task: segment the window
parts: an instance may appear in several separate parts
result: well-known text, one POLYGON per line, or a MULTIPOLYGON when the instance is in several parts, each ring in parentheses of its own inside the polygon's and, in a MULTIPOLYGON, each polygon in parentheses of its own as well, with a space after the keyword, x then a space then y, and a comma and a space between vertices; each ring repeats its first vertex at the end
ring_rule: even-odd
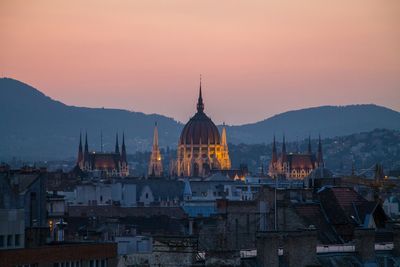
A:
POLYGON ((20 234, 16 234, 15 236, 15 240, 14 243, 15 241, 15 246, 20 246, 20 234))
POLYGON ((4 247, 4 235, 0 235, 0 247, 4 247))
POLYGON ((7 238, 7 245, 8 247, 12 246, 12 235, 8 235, 7 238))

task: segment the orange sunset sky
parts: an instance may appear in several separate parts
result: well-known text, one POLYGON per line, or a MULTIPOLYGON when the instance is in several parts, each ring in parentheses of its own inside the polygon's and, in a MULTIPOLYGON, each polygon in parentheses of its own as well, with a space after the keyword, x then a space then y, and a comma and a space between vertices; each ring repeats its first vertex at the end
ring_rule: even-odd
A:
POLYGON ((216 123, 238 124, 257 121, 284 111, 320 105, 341 105, 357 103, 375 103, 400 111, 400 0, 341 0, 333 1, 311 0, 215 1, 135 0, 115 1, 91 0, 79 1, 40 0, 34 1, 0 0, 0 75, 17 79, 32 85, 51 97, 70 105, 120 108, 151 113, 163 114, 184 122, 194 113, 200 72, 203 76, 203 91, 206 111, 216 123))

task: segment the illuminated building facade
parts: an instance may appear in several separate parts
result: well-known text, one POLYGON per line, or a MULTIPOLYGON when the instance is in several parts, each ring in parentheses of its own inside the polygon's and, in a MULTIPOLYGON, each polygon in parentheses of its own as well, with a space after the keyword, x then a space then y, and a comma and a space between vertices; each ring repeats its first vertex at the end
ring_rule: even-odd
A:
POLYGON ((272 177, 283 177, 293 179, 302 179, 309 175, 313 170, 319 167, 323 167, 324 165, 322 149, 321 138, 319 138, 318 146, 318 150, 316 155, 312 153, 311 142, 309 137, 308 149, 306 153, 287 153, 286 150, 285 137, 283 138, 282 151, 279 157, 278 156, 276 147, 275 136, 274 138, 272 150, 272 157, 269 166, 269 175, 272 177))
POLYGON ((162 176, 163 172, 162 159, 158 143, 158 130, 157 125, 156 123, 154 130, 153 141, 153 145, 148 168, 148 176, 154 176, 158 177, 162 176))
POLYGON ((105 177, 125 177, 129 175, 129 168, 127 158, 124 135, 123 136, 121 151, 120 151, 118 141, 118 136, 116 136, 116 143, 114 152, 89 152, 87 133, 85 137, 85 142, 84 151, 82 148, 82 141, 80 136, 80 142, 79 144, 77 166, 83 171, 86 172, 98 172, 100 176, 105 177))
POLYGON ((197 112, 189 121, 182 130, 178 144, 177 159, 175 165, 175 174, 179 176, 187 176, 204 177, 209 175, 212 170, 229 170, 231 167, 231 162, 229 156, 225 125, 223 128, 221 134, 216 126, 208 116, 204 112, 204 105, 202 95, 201 80, 197 105, 197 112))

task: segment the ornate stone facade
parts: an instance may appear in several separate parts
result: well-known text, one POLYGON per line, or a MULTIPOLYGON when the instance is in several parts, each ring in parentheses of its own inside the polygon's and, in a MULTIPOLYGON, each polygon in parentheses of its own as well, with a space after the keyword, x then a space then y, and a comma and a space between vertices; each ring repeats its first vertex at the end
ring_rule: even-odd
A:
POLYGON ((318 150, 317 155, 312 153, 311 144, 311 140, 309 139, 308 149, 306 153, 287 153, 286 150, 285 137, 283 138, 282 151, 279 157, 278 156, 276 148, 275 137, 274 138, 272 152, 272 157, 269 166, 269 175, 272 177, 283 177, 293 179, 303 179, 309 175, 316 168, 325 166, 324 165, 321 140, 319 137, 318 150))
POLYGON ((201 81, 200 83, 199 96, 197 106, 197 112, 189 121, 185 126, 182 131, 178 144, 177 159, 175 165, 175 175, 182 176, 195 176, 204 177, 209 175, 212 170, 226 170, 231 168, 231 160, 230 162, 225 126, 222 130, 222 136, 221 136, 217 127, 212 121, 204 112, 204 105, 202 97, 201 81))
POLYGON ((158 144, 158 133, 157 124, 156 124, 154 129, 153 144, 152 151, 149 162, 148 171, 148 176, 157 177, 163 176, 163 172, 162 159, 158 144))
POLYGON ((85 141, 84 152, 82 146, 82 141, 80 136, 80 140, 78 154, 77 165, 82 171, 87 172, 98 172, 100 176, 105 177, 125 177, 129 175, 129 169, 127 161, 127 157, 125 143, 124 134, 123 137, 121 151, 120 153, 117 135, 116 140, 115 152, 89 152, 87 133, 85 137, 85 141))

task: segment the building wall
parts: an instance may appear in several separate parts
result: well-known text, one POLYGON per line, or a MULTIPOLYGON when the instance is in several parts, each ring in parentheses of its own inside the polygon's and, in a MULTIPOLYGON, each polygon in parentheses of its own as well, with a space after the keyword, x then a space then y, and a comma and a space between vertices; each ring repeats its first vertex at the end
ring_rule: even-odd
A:
POLYGON ((94 267, 103 260, 106 264, 105 267, 112 267, 117 265, 117 246, 113 243, 91 244, 81 244, 77 243, 77 244, 46 246, 35 248, 26 249, 4 250, 0 250, 0 267, 13 267, 23 265, 35 264, 39 267, 50 267, 57 266, 56 263, 61 263, 70 262, 79 263, 78 267, 91 267, 90 262, 95 263, 94 267))
POLYGON ((0 250, 9 249, 24 248, 25 232, 24 209, 0 209, 0 250))

